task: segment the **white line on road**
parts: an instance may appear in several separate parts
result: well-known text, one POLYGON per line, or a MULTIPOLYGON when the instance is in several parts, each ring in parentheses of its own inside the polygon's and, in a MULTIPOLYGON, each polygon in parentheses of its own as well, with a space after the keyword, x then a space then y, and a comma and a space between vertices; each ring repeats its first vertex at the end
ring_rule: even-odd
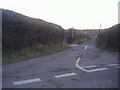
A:
POLYGON ((87 72, 94 72, 98 71, 107 70, 109 68, 96 68, 98 69, 87 70, 87 72))
POLYGON ((37 79, 32 79, 19 81, 13 82, 14 85, 17 85, 29 83, 41 81, 41 79, 39 78, 35 78, 37 79))
POLYGON ((86 66, 80 67, 78 63, 80 60, 80 58, 78 58, 76 62, 76 67, 86 72, 95 72, 96 71, 107 70, 109 68, 100 68, 89 70, 84 69, 85 67, 89 68, 87 67, 97 67, 94 65, 90 66, 86 66))
POLYGON ((85 51, 87 49, 88 45, 85 45, 85 51))
POLYGON ((81 68, 88 68, 97 67, 94 65, 90 66, 84 66, 81 68))
POLYGON ((120 64, 109 64, 106 66, 116 66, 120 65, 120 64))
POLYGON ((77 75, 77 73, 69 73, 65 74, 55 76, 53 77, 58 78, 70 76, 77 75))
POLYGON ((76 62, 76 67, 82 70, 87 72, 87 70, 82 68, 83 67, 80 67, 78 63, 80 60, 80 58, 78 58, 76 62))

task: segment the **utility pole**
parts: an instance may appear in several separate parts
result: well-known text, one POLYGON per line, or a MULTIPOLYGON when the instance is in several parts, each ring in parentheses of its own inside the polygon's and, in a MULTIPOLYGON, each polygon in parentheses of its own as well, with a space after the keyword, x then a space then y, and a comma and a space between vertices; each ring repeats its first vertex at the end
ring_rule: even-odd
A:
POLYGON ((102 24, 100 24, 100 29, 102 29, 102 24))
POLYGON ((102 27, 102 24, 100 22, 100 25, 99 34, 102 27))
POLYGON ((71 30, 71 36, 73 40, 73 26, 71 30))

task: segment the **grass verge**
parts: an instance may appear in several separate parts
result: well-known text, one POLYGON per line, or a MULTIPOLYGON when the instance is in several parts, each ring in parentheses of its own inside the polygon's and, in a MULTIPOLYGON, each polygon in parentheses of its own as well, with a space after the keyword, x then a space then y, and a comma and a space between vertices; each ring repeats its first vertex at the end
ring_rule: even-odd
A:
POLYGON ((46 45, 40 45, 42 44, 31 47, 24 48, 21 50, 15 50, 13 49, 2 52, 2 62, 3 66, 5 64, 13 63, 29 59, 34 58, 41 56, 49 55, 50 54, 64 50, 68 48, 68 45, 64 44, 60 44, 46 45))

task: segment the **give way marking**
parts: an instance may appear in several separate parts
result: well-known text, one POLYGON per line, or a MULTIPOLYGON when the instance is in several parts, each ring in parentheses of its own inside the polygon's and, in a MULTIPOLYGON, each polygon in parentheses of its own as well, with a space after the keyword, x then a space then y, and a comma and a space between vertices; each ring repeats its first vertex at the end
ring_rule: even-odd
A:
POLYGON ((80 59, 79 57, 76 62, 76 67, 86 72, 92 72, 104 70, 107 70, 109 68, 98 68, 90 70, 83 69, 85 68, 94 67, 98 67, 94 65, 90 66, 86 66, 80 67, 78 63, 79 63, 80 59))

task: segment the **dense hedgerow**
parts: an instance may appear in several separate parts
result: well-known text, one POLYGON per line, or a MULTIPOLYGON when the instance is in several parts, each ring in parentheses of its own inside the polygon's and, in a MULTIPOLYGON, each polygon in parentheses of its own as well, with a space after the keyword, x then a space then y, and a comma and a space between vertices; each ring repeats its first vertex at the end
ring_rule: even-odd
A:
POLYGON ((120 30, 120 24, 116 24, 118 25, 112 26, 112 27, 107 29, 103 32, 99 34, 96 40, 98 46, 100 46, 100 47, 115 51, 117 51, 120 44, 120 36, 119 38, 120 34, 119 32, 120 30))
POLYGON ((23 15, 12 11, 2 9, 2 42, 3 50, 10 49, 21 49, 21 48, 35 45, 40 44, 46 44, 44 45, 61 43, 63 42, 64 34, 64 30, 61 26, 51 23, 49 23, 45 21, 38 19, 36 19, 29 17, 23 15))

